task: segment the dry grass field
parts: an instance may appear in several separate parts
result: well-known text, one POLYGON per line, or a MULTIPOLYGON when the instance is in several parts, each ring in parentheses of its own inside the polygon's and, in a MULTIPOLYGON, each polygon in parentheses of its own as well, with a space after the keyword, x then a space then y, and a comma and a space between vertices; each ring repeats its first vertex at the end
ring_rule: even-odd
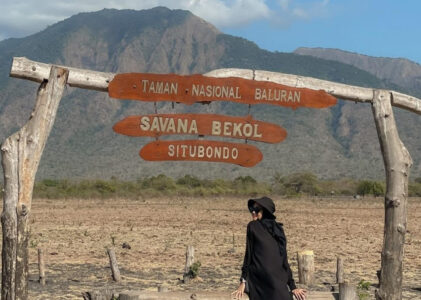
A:
MULTIPOLYGON (((107 286, 119 290, 156 290, 159 285, 166 285, 171 290, 233 290, 237 287, 245 244, 246 226, 250 219, 246 206, 246 199, 234 198, 153 198, 134 200, 117 199, 101 200, 56 200, 34 199, 31 218, 30 265, 30 299, 81 299, 81 293, 107 286), (193 245, 196 250, 195 256, 202 264, 198 274, 202 279, 186 284, 180 284, 185 262, 185 250, 187 245, 193 245), (112 282, 106 248, 114 245, 123 279, 122 283, 116 284, 112 282), (46 254, 47 274, 47 286, 41 287, 37 281, 37 248, 43 248, 46 254), (129 244, 131 249, 122 248, 123 243, 129 244)), ((345 259, 346 280, 357 283, 363 279, 377 284, 376 272, 380 267, 380 255, 383 237, 383 198, 354 199, 350 198, 302 198, 290 199, 274 198, 277 208, 278 221, 283 222, 287 236, 290 261, 296 279, 297 275, 296 250, 315 250, 316 283, 311 289, 328 291, 335 280, 336 257, 340 255, 345 259)), ((404 299, 421 299, 421 199, 409 199, 408 228, 404 265, 404 299)))

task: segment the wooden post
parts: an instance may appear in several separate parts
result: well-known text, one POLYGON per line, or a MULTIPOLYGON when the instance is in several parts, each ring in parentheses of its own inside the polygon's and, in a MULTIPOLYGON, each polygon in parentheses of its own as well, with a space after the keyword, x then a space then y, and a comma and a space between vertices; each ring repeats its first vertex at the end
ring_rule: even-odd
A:
POLYGON ((337 266, 336 279, 336 283, 338 283, 339 284, 344 282, 344 270, 343 261, 342 257, 337 257, 337 266))
POLYGON ((340 283, 339 286, 339 300, 357 300, 360 298, 357 296, 356 287, 351 284, 347 283, 340 283))
POLYGON ((3 237, 2 260, 2 287, 1 296, 2 300, 17 299, 27 299, 28 295, 27 285, 28 281, 28 265, 29 215, 31 207, 33 186, 40 159, 48 137, 54 122, 57 111, 68 77, 68 70, 56 67, 51 67, 49 79, 42 82, 38 90, 35 107, 28 122, 16 133, 7 138, 1 146, 5 190, 4 188, 2 223, 3 237))
POLYGON ((194 262, 194 247, 190 245, 186 247, 186 261, 184 273, 183 278, 184 283, 187 283, 190 279, 190 268, 191 266, 194 262))
POLYGON ((164 285, 160 285, 159 287, 158 285, 158 292, 162 293, 163 292, 168 292, 168 286, 164 285))
POLYGON ((119 294, 119 300, 141 300, 141 294, 140 292, 132 291, 128 291, 119 294))
POLYGON ((109 257, 110 265, 112 272, 112 276, 114 281, 118 282, 121 281, 121 277, 115 253, 114 249, 108 248, 107 251, 109 257))
MULTIPOLYGON (((117 299, 117 297, 119 296, 117 292, 111 288, 107 287, 106 287, 99 290, 91 291, 82 293, 82 296, 84 300, 104 300, 117 299)), ((124 299, 122 298, 118 298, 119 299, 124 299)))
POLYGON ((307 285, 311 285, 314 281, 314 255, 313 251, 309 250, 305 251, 297 252, 298 269, 299 283, 307 285))
POLYGON ((45 269, 45 263, 44 259, 43 250, 39 248, 38 251, 38 258, 39 276, 39 281, 41 285, 45 285, 46 284, 45 269))
POLYGON ((194 247, 190 245, 186 247, 186 260, 185 269, 184 273, 186 274, 189 273, 191 265, 194 263, 194 247))
POLYGON ((376 298, 380 300, 397 300, 402 298, 402 270, 403 252, 407 222, 407 206, 408 184, 409 170, 412 164, 412 160, 409 153, 401 141, 397 129, 392 108, 392 97, 390 92, 377 89, 374 93, 372 109, 385 165, 386 179, 385 212, 385 216, 384 239, 381 260, 380 288, 376 292, 376 298))

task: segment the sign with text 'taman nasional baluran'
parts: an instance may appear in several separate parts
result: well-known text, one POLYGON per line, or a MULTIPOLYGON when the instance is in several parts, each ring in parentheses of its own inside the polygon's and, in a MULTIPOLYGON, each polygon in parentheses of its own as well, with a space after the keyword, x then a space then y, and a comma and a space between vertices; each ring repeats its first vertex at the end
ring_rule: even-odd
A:
POLYGON ((313 90, 305 88, 298 88, 279 84, 271 82, 251 80, 235 77, 218 78, 205 76, 197 74, 184 76, 173 74, 127 73, 126 73, 124 74, 117 74, 110 83, 108 87, 109 96, 113 98, 138 100, 143 101, 170 101, 191 104, 198 102, 221 101, 228 101, 245 104, 266 104, 282 106, 294 108, 300 107, 317 108, 325 108, 336 104, 336 98, 321 90, 313 90))

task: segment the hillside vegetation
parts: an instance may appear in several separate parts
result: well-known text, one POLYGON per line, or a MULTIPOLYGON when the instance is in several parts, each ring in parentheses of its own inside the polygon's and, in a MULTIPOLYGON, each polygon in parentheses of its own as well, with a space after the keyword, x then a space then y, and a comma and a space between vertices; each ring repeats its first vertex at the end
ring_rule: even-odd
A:
MULTIPOLYGON (((155 176, 140 178, 135 181, 122 181, 115 178, 108 180, 85 180, 81 181, 46 179, 36 183, 34 190, 34 198, 40 198, 56 199, 67 198, 87 199, 104 198, 117 198, 140 199, 145 197, 174 196, 246 196, 251 197, 265 195, 277 195, 289 197, 329 196, 384 196, 385 192, 384 182, 367 180, 357 180, 346 178, 338 180, 323 180, 311 173, 296 173, 287 176, 275 175, 270 182, 261 182, 250 176, 237 177, 233 180, 215 179, 200 179, 191 175, 187 175, 175 179, 162 174, 155 176)), ((421 197, 421 178, 417 178, 409 184, 409 197, 421 197)))
MULTIPOLYGON (((284 142, 277 144, 254 143, 263 153, 263 161, 252 169, 222 163, 144 162, 138 155, 140 148, 152 139, 132 138, 113 133, 112 125, 130 115, 155 113, 155 106, 151 103, 111 99, 105 93, 68 88, 59 108, 57 118, 43 155, 36 180, 51 178, 76 180, 117 178, 126 181, 163 174, 174 179, 189 173, 202 179, 224 178, 228 180, 248 176, 267 182, 278 173, 287 174, 310 172, 323 179, 344 178, 379 180, 384 178, 383 162, 370 106, 366 104, 356 104, 339 100, 337 105, 329 109, 314 110, 306 109, 291 110, 286 108, 255 105, 249 109, 247 105, 235 104, 227 102, 188 106, 179 104, 162 103, 156 106, 159 113, 214 113, 238 116, 252 114, 255 119, 278 124, 286 129, 288 136, 284 142)), ((57 23, 36 34, 20 39, 10 39, 0 42, 0 141, 17 130, 27 121, 33 108, 37 87, 35 83, 8 77, 13 56, 25 56, 33 60, 95 70, 119 73, 130 72, 175 73, 181 74, 204 73, 219 68, 241 68, 260 69, 309 76, 344 83, 375 88, 388 88, 410 93, 411 91, 388 80, 379 78, 350 64, 315 57, 289 53, 271 52, 261 49, 250 41, 221 33, 214 26, 186 11, 160 7, 143 11, 107 9, 91 13, 82 13, 57 23)), ((421 127, 421 119, 417 115, 396 109, 395 113, 401 137, 415 161, 410 173, 417 178, 421 173, 421 131, 413 129, 421 127)))

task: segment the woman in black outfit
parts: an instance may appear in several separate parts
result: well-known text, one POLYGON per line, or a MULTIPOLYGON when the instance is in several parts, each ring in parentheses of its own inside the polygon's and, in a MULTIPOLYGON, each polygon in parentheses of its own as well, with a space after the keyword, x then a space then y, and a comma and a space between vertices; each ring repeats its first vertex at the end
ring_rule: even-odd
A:
POLYGON ((306 296, 306 290, 296 288, 287 257, 286 240, 282 224, 275 221, 275 206, 272 200, 266 197, 255 199, 249 199, 248 206, 253 220, 247 225, 247 231, 246 250, 242 269, 241 282, 238 289, 232 293, 236 299, 241 299, 245 291, 249 296, 250 300, 292 300, 292 293, 299 300, 304 300, 306 296))

